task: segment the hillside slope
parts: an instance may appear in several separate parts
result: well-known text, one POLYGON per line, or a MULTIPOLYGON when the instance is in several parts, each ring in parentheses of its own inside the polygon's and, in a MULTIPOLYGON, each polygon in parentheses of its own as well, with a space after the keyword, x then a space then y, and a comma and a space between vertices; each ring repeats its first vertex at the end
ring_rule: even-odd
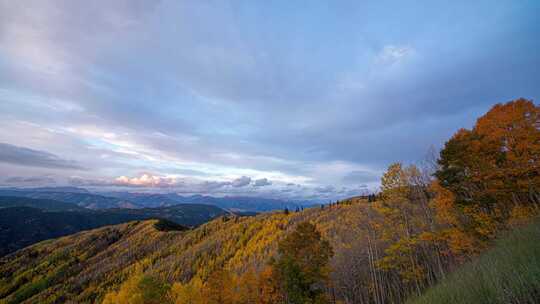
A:
POLYGON ((466 304, 470 303, 483 304, 505 304, 510 303, 523 304, 540 302, 540 220, 526 227, 514 231, 504 238, 497 241, 496 246, 478 258, 462 266, 445 280, 428 290, 422 297, 408 302, 412 304, 466 304))
MULTIPOLYGON (((276 252, 277 242, 303 221, 314 222, 325 238, 329 240, 335 252, 331 265, 330 283, 344 288, 335 290, 342 297, 346 297, 348 292, 355 288, 368 288, 368 286, 356 286, 349 275, 353 274, 369 276, 369 268, 353 270, 368 262, 369 248, 366 244, 368 237, 364 226, 370 211, 369 203, 361 200, 323 208, 314 208, 288 214, 280 212, 262 214, 252 217, 222 217, 188 231, 166 231, 156 228, 157 220, 139 221, 96 229, 37 244, 0 259, 0 303, 100 303, 106 293, 117 288, 137 269, 142 267, 145 273, 168 283, 186 282, 195 277, 206 278, 215 270, 223 268, 239 274, 251 269, 262 269, 276 252)), ((430 303, 535 303, 539 288, 540 226, 538 222, 528 228, 513 233, 508 237, 497 242, 498 246, 477 261, 465 266, 413 304, 430 303)), ((352 297, 349 303, 357 303, 352 297)))
POLYGON ((277 241, 300 222, 307 220, 317 223, 317 227, 331 243, 335 250, 334 264, 339 270, 339 263, 345 259, 349 249, 362 239, 359 229, 367 204, 359 203, 332 208, 314 208, 288 215, 281 213, 263 214, 252 217, 234 217, 217 219, 190 231, 159 231, 154 227, 155 221, 134 222, 102 228, 40 243, 17 252, 0 260, 0 297, 6 303, 51 303, 69 301, 80 303, 98 303, 105 293, 116 288, 138 264, 144 266, 146 272, 169 282, 188 280, 194 276, 206 277, 215 270, 224 267, 239 274, 251 267, 262 267, 275 252, 277 241))
POLYGON ((111 214, 119 214, 135 216, 139 216, 140 219, 160 218, 169 220, 187 226, 197 226, 219 216, 229 214, 229 213, 222 209, 212 205, 200 204, 178 204, 173 206, 150 208, 131 209, 121 208, 97 210, 96 214, 104 213, 111 214))
POLYGON ((110 209, 92 210, 80 207, 75 204, 46 200, 17 197, 0 197, 0 257, 40 241, 67 235, 81 231, 109 225, 124 223, 135 220, 158 219, 166 219, 178 224, 186 226, 197 226, 221 215, 229 213, 215 206, 199 204, 185 204, 167 207, 157 208, 127 209, 120 208, 116 209, 110 209))
POLYGON ((11 207, 0 209, 0 257, 19 249, 43 240, 54 238, 74 233, 107 225, 117 224, 140 219, 147 219, 142 215, 135 215, 116 213, 105 213, 62 211, 52 212, 30 207, 11 207))

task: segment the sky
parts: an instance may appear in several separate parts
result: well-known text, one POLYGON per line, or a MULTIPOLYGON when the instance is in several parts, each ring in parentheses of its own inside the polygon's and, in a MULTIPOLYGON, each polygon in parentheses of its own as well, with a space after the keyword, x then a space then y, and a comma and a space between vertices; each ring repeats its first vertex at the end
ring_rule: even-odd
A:
POLYGON ((260 196, 290 199, 332 199, 377 190, 381 174, 393 162, 418 163, 438 149, 457 129, 470 126, 494 104, 522 97, 538 102, 540 95, 540 1, 254 1, 174 1, 114 0, 78 1, 0 0, 0 179, 0 186, 32 187, 69 185, 99 189, 128 189, 138 191, 260 196))

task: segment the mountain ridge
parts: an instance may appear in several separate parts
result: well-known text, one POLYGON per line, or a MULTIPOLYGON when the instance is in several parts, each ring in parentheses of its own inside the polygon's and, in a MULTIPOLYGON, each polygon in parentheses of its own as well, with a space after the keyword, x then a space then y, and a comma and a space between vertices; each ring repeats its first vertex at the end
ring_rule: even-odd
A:
MULTIPOLYGON (((76 204, 81 207, 92 209, 103 209, 116 207, 117 208, 136 208, 140 207, 128 201, 87 192, 74 192, 52 191, 43 191, 31 189, 0 189, 0 196, 24 197, 38 199, 47 199, 76 204)), ((51 190, 55 188, 47 188, 51 190)))
POLYGON ((37 242, 103 226, 117 224, 135 220, 164 219, 186 227, 191 227, 199 225, 219 216, 227 215, 231 213, 212 205, 196 204, 180 204, 168 207, 152 208, 126 209, 122 208, 93 210, 80 207, 74 204, 40 199, 32 199, 24 197, 0 197, 0 256, 4 255, 37 242))
POLYGON ((104 195, 123 199, 134 202, 135 204, 152 207, 160 206, 164 206, 181 203, 191 203, 208 204, 232 211, 242 211, 261 212, 277 210, 281 210, 286 208, 291 209, 313 205, 313 202, 301 201, 294 201, 277 199, 260 197, 238 196, 227 196, 219 197, 197 194, 185 196, 173 192, 161 194, 157 193, 118 192, 105 192, 104 195))
POLYGON ((173 192, 167 193, 144 193, 120 191, 98 192, 76 187, 43 187, 41 188, 6 188, 0 189, 0 196, 22 197, 38 199, 46 199, 59 201, 76 204, 81 207, 92 209, 125 208, 128 209, 160 207, 170 206, 180 204, 197 204, 214 205, 220 208, 234 212, 263 212, 277 210, 288 209, 292 210, 299 208, 316 205, 313 201, 295 201, 261 197, 239 196, 229 196, 219 197, 197 194, 184 196, 173 192))

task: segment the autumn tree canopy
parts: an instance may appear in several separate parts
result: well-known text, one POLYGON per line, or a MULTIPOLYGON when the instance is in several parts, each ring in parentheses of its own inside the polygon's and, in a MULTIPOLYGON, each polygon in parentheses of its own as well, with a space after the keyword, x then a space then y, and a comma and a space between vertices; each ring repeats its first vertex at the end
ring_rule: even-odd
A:
POLYGON ((172 304, 168 296, 169 287, 161 281, 151 276, 145 275, 141 273, 137 273, 129 278, 128 280, 123 283, 118 292, 112 292, 106 295, 103 304, 172 304))
POLYGON ((447 143, 441 152, 439 162, 440 168, 436 173, 439 183, 453 193, 457 204, 467 217, 471 229, 486 237, 492 237, 499 226, 505 223, 511 216, 530 208, 537 209, 540 201, 540 108, 531 101, 523 98, 503 104, 497 104, 487 113, 478 119, 472 130, 460 129, 447 143))

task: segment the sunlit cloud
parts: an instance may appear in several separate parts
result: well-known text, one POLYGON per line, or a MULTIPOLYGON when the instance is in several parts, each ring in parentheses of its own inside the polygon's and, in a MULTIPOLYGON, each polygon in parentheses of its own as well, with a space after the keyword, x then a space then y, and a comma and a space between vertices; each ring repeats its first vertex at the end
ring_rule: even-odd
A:
POLYGON ((119 185, 132 186, 155 187, 169 187, 173 186, 178 185, 177 179, 173 178, 162 177, 148 174, 144 174, 139 177, 134 177, 130 178, 125 176, 121 176, 115 179, 115 183, 119 185))

